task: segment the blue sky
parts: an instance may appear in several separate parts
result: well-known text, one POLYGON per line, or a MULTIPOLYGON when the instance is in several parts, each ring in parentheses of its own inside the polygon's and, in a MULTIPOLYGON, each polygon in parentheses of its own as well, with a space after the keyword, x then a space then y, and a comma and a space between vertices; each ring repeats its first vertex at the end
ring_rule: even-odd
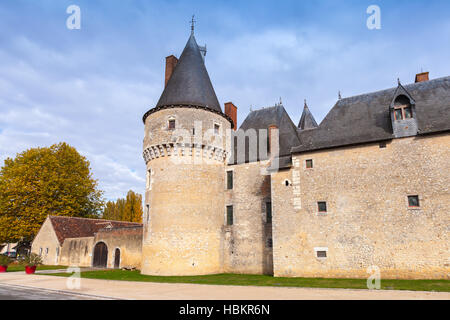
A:
POLYGON ((283 1, 197 1, 91 0, 87 1, 41 0, 1 0, 0 5, 0 161, 30 147, 47 146, 65 140, 87 157, 106 197, 110 199, 124 196, 130 188, 142 194, 145 186, 145 168, 141 153, 144 130, 141 116, 156 103, 163 89, 165 57, 173 53, 179 57, 190 33, 189 19, 196 14, 196 38, 200 45, 207 44, 206 64, 220 102, 233 101, 238 107, 238 123, 242 122, 251 107, 258 108, 273 105, 281 98, 293 121, 298 123, 305 98, 319 123, 336 102, 339 90, 346 97, 393 87, 399 77, 403 83, 413 82, 415 74, 422 70, 429 71, 431 79, 450 75, 450 1, 363 1, 283 1), (66 8, 73 3, 81 8, 81 30, 67 30, 66 25, 66 8), (381 8, 381 30, 369 30, 366 25, 368 6, 373 4, 381 8))

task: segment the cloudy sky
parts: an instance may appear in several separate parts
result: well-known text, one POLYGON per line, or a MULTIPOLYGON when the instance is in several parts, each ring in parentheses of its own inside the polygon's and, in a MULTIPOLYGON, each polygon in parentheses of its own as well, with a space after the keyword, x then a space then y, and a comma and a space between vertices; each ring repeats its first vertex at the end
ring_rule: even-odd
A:
POLYGON ((108 199, 123 197, 129 189, 142 193, 145 186, 145 168, 142 156, 143 125, 141 116, 156 104, 163 89, 165 56, 173 54, 179 57, 190 34, 189 19, 196 14, 196 38, 200 45, 207 44, 206 64, 220 103, 232 101, 239 107, 238 122, 242 122, 251 107, 258 108, 273 105, 281 98, 293 121, 298 123, 305 98, 319 123, 337 100, 339 90, 346 97, 393 87, 399 77, 403 83, 413 82, 415 74, 422 70, 430 72, 431 79, 450 75, 450 1, 436 1, 397 0, 393 1, 363 0, 345 1, 251 0, 241 1, 71 0, 0 0, 0 161, 30 147, 45 146, 64 141, 75 147, 90 160, 94 174, 108 199), (67 7, 74 4, 81 8, 81 30, 70 30, 66 27, 67 7), (366 22, 370 15, 365 11, 373 3, 381 8, 381 30, 368 30, 366 22))

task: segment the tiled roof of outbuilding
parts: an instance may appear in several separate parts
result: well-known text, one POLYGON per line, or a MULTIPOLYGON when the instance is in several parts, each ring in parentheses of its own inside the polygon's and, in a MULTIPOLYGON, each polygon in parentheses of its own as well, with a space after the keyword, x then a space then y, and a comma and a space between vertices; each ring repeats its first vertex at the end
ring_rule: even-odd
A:
POLYGON ((51 222, 59 242, 60 242, 61 246, 66 238, 91 237, 100 230, 104 228, 136 227, 142 227, 142 224, 122 221, 118 221, 97 219, 91 219, 75 217, 55 216, 48 216, 51 222))

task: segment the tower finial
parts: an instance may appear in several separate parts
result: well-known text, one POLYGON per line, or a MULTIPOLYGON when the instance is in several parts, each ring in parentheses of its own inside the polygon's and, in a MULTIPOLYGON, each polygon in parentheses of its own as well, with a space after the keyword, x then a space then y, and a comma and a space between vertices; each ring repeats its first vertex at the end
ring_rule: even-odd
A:
POLYGON ((194 30, 196 21, 195 19, 195 15, 192 15, 192 18, 190 22, 191 24, 191 35, 195 34, 194 33, 194 30))
POLYGON ((306 107, 309 107, 307 105, 307 101, 308 100, 304 99, 304 107, 308 108, 306 107))
POLYGON ((402 85, 401 84, 400 78, 396 79, 398 80, 398 85, 402 85))
POLYGON ((341 100, 342 99, 341 92, 340 90, 338 93, 338 99, 341 100))

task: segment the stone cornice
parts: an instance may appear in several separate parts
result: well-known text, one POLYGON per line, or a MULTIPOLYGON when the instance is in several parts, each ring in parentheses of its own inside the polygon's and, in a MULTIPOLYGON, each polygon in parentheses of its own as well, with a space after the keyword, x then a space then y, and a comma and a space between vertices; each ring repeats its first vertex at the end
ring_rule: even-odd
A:
POLYGON ((200 158, 211 160, 215 160, 219 162, 225 163, 228 153, 224 149, 210 145, 198 144, 176 143, 162 143, 164 144, 154 145, 150 146, 144 149, 143 156, 144 160, 146 164, 151 161, 158 158, 167 157, 182 157, 186 156, 190 157, 194 156, 200 158))

